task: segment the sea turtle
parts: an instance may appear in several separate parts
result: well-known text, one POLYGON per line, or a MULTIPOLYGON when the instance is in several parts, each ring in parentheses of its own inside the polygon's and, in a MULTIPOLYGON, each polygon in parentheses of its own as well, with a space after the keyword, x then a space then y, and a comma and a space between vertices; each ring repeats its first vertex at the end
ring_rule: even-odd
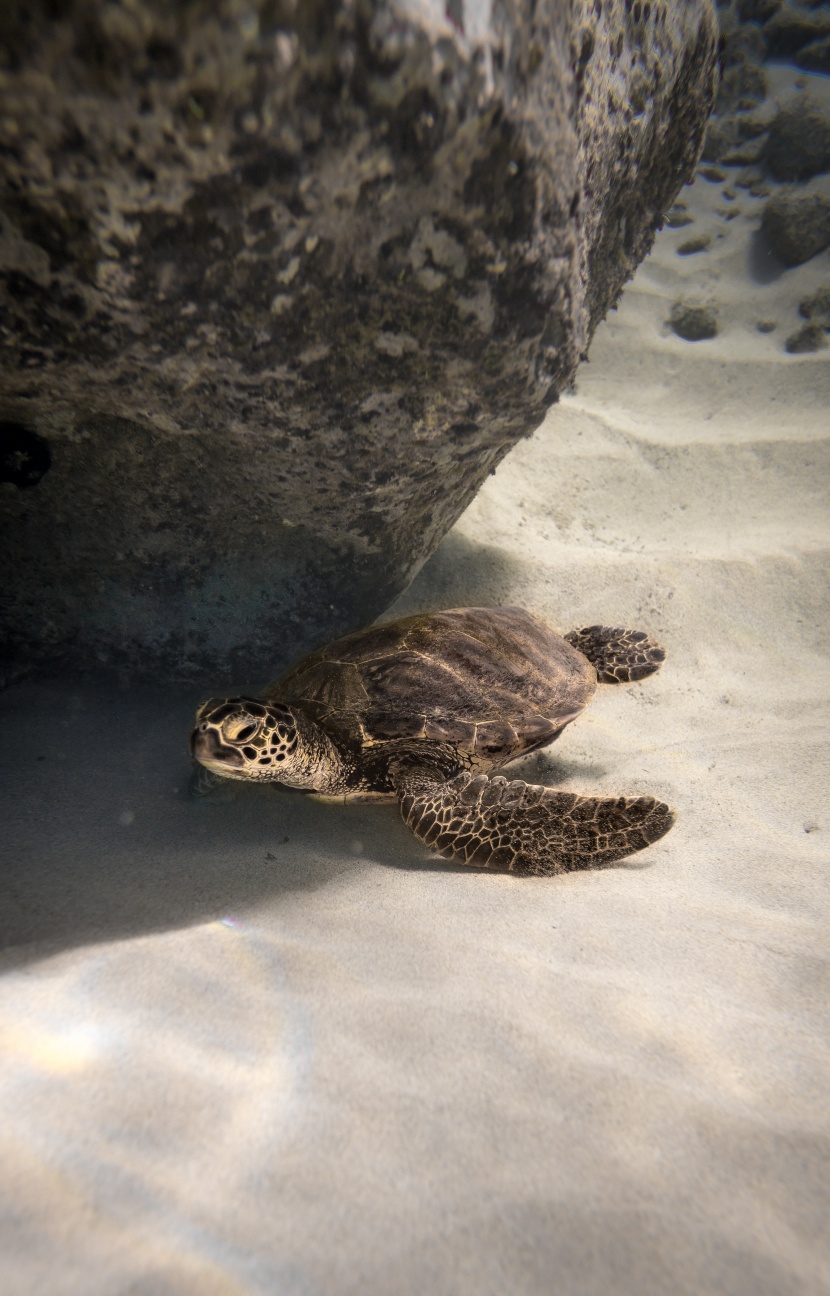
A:
POLYGON ((307 657, 259 698, 237 697, 209 700, 199 709, 191 736, 191 754, 207 769, 226 778, 275 782, 333 800, 396 800, 405 823, 424 844, 455 862, 528 874, 550 874, 608 864, 647 846, 668 832, 675 817, 667 805, 651 797, 587 797, 506 779, 495 772, 516 758, 552 743, 589 702, 599 682, 637 681, 657 670, 666 653, 644 632, 593 625, 562 637, 524 609, 502 607, 457 609, 411 616, 352 634, 307 657))

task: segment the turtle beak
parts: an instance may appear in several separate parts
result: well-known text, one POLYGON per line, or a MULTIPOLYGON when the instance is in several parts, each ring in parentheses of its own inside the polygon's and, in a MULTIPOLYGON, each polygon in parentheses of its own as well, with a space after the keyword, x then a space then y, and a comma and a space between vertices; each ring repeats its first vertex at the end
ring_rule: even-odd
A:
POLYGON ((215 768, 219 770, 230 767, 237 768, 243 767, 245 763, 241 753, 222 744, 216 731, 212 729, 202 731, 197 728, 191 732, 190 741, 190 750, 193 757, 201 763, 210 768, 215 768))

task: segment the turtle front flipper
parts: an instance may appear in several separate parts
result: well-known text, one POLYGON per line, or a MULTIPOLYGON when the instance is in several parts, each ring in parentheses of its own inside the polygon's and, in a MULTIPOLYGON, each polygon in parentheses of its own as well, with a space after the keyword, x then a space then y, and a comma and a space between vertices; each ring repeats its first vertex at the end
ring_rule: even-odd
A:
POLYGON ((664 649, 644 631, 596 625, 571 632, 563 637, 595 666, 599 681, 611 683, 625 683, 642 679, 658 670, 666 655, 664 649))
POLYGON ((208 797, 213 804, 233 799, 236 793, 236 788, 232 780, 226 778, 194 761, 192 767, 188 788, 189 796, 198 802, 208 797))
POLYGON ((543 786, 482 775, 472 778, 466 771, 445 782, 425 768, 401 769, 394 774, 402 817, 409 828, 425 845, 457 863, 527 874, 549 875, 607 865, 646 847, 663 836, 674 823, 674 812, 665 804, 651 797, 594 798, 554 791, 543 786))

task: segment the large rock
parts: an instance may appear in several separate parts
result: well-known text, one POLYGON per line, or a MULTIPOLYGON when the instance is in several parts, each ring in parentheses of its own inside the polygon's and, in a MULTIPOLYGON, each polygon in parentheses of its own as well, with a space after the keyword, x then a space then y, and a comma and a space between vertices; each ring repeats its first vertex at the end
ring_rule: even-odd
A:
POLYGON ((764 150, 767 168, 777 181, 803 181, 830 170, 830 112, 821 101, 808 94, 800 93, 787 100, 772 122, 764 150))
POLYGON ((822 194, 803 194, 784 192, 772 196, 764 207, 761 222, 761 231, 773 253, 788 267, 799 265, 811 259, 830 245, 830 198, 822 194))
POLYGON ((794 56, 793 61, 797 66, 807 71, 825 73, 830 72, 830 36, 823 38, 805 46, 794 56))
POLYGON ((0 9, 0 221, 3 588, 7 659, 46 668, 109 665, 154 678, 258 679, 327 637, 370 620, 404 587, 511 445, 536 427, 583 357, 593 331, 647 250, 664 211, 693 170, 713 95, 716 24, 709 2, 544 0, 490 8, 481 0, 322 3, 276 0, 170 5, 168 0, 18 0, 0 9))
POLYGON ((763 32, 769 57, 776 58, 789 58, 807 45, 830 35, 830 11, 823 5, 808 10, 797 4, 783 3, 764 25, 763 32))

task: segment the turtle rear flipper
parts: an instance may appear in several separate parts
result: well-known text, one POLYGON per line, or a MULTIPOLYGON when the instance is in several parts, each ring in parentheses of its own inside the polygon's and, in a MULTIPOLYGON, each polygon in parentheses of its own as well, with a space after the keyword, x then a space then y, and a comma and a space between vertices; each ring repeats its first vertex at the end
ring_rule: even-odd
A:
POLYGON ((563 637, 595 666, 599 680, 603 682, 614 683, 632 682, 644 678, 658 670, 666 655, 664 649, 644 631, 595 625, 571 632, 563 637))
POLYGON ((646 847, 664 835, 674 823, 674 814, 667 805, 651 797, 593 798, 564 793, 519 781, 509 782, 502 776, 460 774, 446 782, 425 768, 397 770, 395 780, 403 821, 424 844, 456 863, 528 874, 548 875, 606 865, 646 847))

